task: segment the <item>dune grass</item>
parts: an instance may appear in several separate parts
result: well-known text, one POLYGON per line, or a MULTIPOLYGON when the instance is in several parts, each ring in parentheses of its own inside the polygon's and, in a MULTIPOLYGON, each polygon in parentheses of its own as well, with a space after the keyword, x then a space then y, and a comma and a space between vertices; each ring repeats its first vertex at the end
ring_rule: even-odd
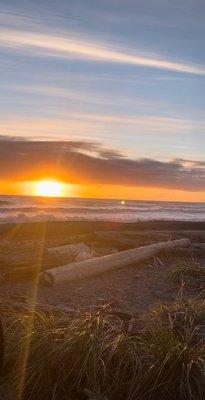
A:
POLYGON ((169 273, 169 277, 174 283, 178 283, 180 284, 183 280, 187 285, 192 286, 205 286, 205 268, 201 266, 200 265, 199 263, 192 259, 188 261, 184 260, 179 260, 177 264, 173 266, 171 272, 169 273))
POLYGON ((205 396, 205 344, 203 332, 205 305, 203 301, 188 301, 180 299, 170 308, 163 306, 147 315, 144 323, 144 327, 139 329, 138 318, 135 318, 130 329, 117 317, 111 312, 100 312, 92 314, 78 314, 72 318, 64 313, 44 313, 36 312, 31 316, 30 312, 23 313, 8 309, 5 325, 7 348, 1 388, 6 400, 85 400, 157 400, 161 399, 170 400, 203 400, 205 396))

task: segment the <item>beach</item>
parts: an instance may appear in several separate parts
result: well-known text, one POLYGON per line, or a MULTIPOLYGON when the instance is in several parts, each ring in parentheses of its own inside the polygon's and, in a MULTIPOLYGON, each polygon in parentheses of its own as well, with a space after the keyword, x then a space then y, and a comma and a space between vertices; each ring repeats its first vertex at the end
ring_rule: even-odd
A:
MULTIPOLYGON (((10 359, 14 360, 14 366, 22 363, 21 354, 25 357, 26 345, 30 347, 28 363, 29 367, 25 390, 25 399, 50 398, 58 383, 59 399, 66 399, 67 393, 74 394, 74 399, 99 399, 87 392, 87 367, 92 368, 102 357, 104 366, 100 374, 105 374, 104 391, 111 390, 111 399, 122 398, 129 393, 139 391, 139 400, 144 400, 149 392, 153 390, 152 399, 164 398, 167 392, 166 379, 166 368, 159 374, 159 356, 154 353, 157 345, 166 359, 172 350, 173 336, 179 321, 183 333, 177 336, 179 353, 177 357, 181 357, 180 346, 186 346, 191 356, 196 345, 201 346, 199 356, 201 360, 205 335, 203 312, 204 308, 205 268, 205 222, 160 220, 128 223, 110 221, 52 221, 0 224, 0 271, 1 281, 0 308, 4 323, 4 341, 8 346, 5 350, 5 360, 1 360, 4 378, 0 394, 4 400, 13 399, 17 367, 13 369, 10 359), (162 252, 141 262, 135 262, 113 270, 99 273, 89 277, 79 277, 71 282, 63 282, 46 287, 39 278, 41 273, 59 269, 64 265, 75 267, 75 258, 67 255, 52 253, 52 249, 63 249, 72 246, 83 246, 92 253, 94 262, 108 255, 115 255, 164 242, 168 243, 188 237, 192 246, 162 252), (140 359, 141 367, 131 389, 127 381, 132 363, 140 359), (71 373, 64 367, 60 382, 57 371, 63 359, 68 358, 75 372, 71 373), (116 375, 113 370, 116 356, 120 361, 119 372, 121 378, 112 386, 116 375), (154 369, 156 382, 160 382, 160 389, 153 387, 152 367, 154 369), (136 341, 144 344, 136 353, 133 349, 136 341), (15 343, 22 343, 22 354, 16 347, 15 343), (143 360, 145 348, 149 362, 143 360), (194 342, 187 342, 190 333, 194 342), (121 347, 119 340, 123 340, 124 351, 121 347), (7 377, 6 370, 13 371, 7 377), (35 386, 35 381, 39 381, 39 387, 35 386), (193 313, 198 316, 193 321, 193 313), (147 376, 146 384, 142 376, 147 376), (111 352, 107 354, 107 345, 111 352)), ((174 393, 172 386, 181 382, 181 368, 184 369, 184 360, 180 367, 172 367, 169 393, 174 393), (176 369, 179 368, 179 376, 176 381, 176 369)), ((91 375, 100 381, 97 371, 92 371, 91 375)), ((201 372, 197 372, 200 380, 201 372)))
MULTIPOLYGON (((205 243, 205 222, 163 221, 152 221, 133 223, 114 223, 86 221, 58 222, 50 222, 15 224, 0 224, 1 250, 1 272, 4 279, 9 281, 9 285, 4 284, 1 293, 8 290, 13 292, 30 291, 30 285, 35 281, 36 273, 65 264, 66 259, 49 255, 47 249, 65 245, 83 243, 95 252, 96 257, 162 242, 184 238, 189 238, 192 243, 205 243), (39 248, 41 253, 39 262, 39 248)), ((63 285, 52 288, 39 288, 40 299, 45 294, 46 302, 57 305, 59 304, 70 307, 74 302, 77 309, 82 304, 90 307, 90 296, 92 296, 92 304, 100 304, 104 302, 110 302, 111 298, 120 297, 120 292, 128 293, 127 307, 132 306, 128 299, 137 306, 136 298, 140 297, 140 304, 146 308, 145 292, 151 297, 156 295, 159 301, 168 298, 169 287, 160 288, 161 277, 167 274, 167 270, 181 258, 189 259, 195 258, 205 265, 205 255, 203 250, 191 249, 186 249, 180 254, 180 250, 165 256, 169 260, 164 264, 159 262, 157 269, 146 268, 153 264, 153 259, 148 260, 139 266, 126 267, 98 277, 63 285), (68 296, 68 291, 74 293, 68 296), (134 297, 132 291, 135 291, 134 297)), ((172 288, 172 298, 177 294, 172 288)), ((71 262, 68 258, 67 263, 71 262)))

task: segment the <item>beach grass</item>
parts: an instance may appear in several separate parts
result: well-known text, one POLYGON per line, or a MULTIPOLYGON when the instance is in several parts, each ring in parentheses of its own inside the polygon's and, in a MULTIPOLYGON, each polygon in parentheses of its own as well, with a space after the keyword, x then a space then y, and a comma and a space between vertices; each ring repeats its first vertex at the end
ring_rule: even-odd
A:
POLYGON ((169 278, 175 283, 179 283, 184 282, 188 285, 193 286, 201 286, 201 285, 205 286, 205 268, 203 267, 196 261, 194 259, 186 260, 182 259, 178 261, 176 265, 174 265, 169 273, 169 278))
POLYGON ((93 313, 78 313, 73 317, 63 312, 56 313, 50 312, 46 313, 34 311, 18 312, 8 307, 5 322, 6 351, 1 390, 7 400, 81 400, 149 400, 161 399, 170 400, 203 400, 205 396, 205 338, 204 325, 205 303, 201 301, 186 300, 179 297, 172 307, 162 306, 150 312, 144 320, 139 323, 137 315, 133 320, 130 327, 111 311, 101 311, 93 313))

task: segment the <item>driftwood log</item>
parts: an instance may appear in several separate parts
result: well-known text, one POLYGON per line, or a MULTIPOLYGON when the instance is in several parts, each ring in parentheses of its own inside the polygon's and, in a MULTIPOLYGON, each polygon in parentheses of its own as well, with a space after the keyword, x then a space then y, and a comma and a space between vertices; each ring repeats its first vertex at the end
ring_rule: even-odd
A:
POLYGON ((61 259, 66 262, 67 261, 80 261, 92 258, 96 255, 90 250, 88 246, 83 243, 74 243, 76 244, 72 244, 55 247, 49 248, 47 251, 48 254, 60 259, 61 259))
POLYGON ((83 261, 71 263, 71 264, 45 271, 40 276, 40 280, 41 284, 49 286, 60 283, 70 282, 78 279, 95 275, 120 268, 134 263, 138 263, 145 260, 158 255, 162 252, 181 247, 188 247, 191 245, 191 241, 188 239, 181 239, 172 241, 163 242, 147 246, 145 246, 112 254, 83 261))

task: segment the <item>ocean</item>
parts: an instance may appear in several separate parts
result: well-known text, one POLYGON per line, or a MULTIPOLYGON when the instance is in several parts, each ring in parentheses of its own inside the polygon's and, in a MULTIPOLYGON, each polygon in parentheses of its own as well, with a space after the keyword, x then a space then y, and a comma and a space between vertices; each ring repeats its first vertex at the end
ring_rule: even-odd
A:
POLYGON ((21 196, 0 196, 0 223, 15 222, 20 223, 24 222, 58 220, 58 221, 87 220, 130 222, 154 220, 193 221, 205 221, 205 203, 162 202, 160 201, 130 201, 90 199, 68 198, 45 198, 21 196))

